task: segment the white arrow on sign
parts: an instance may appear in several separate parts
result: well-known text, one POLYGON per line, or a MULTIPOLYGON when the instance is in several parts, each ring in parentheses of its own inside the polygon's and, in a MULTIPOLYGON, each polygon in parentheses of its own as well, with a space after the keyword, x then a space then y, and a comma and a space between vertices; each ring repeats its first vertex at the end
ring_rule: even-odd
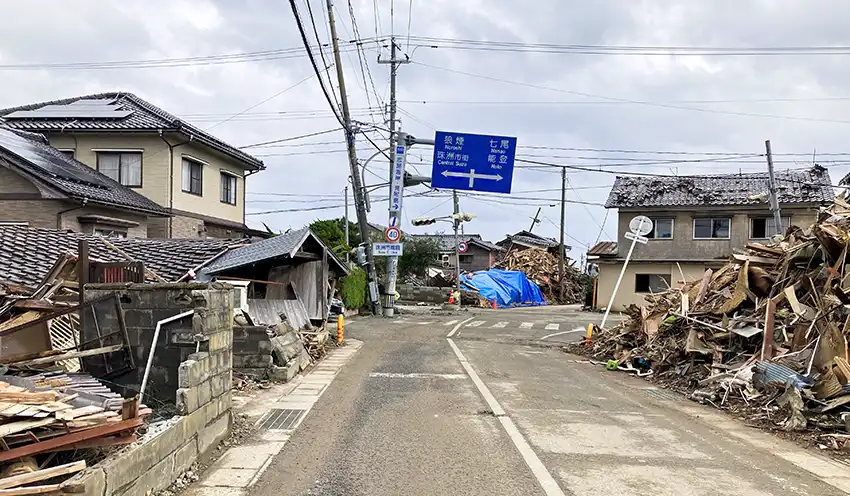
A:
POLYGON ((445 170, 440 173, 446 177, 460 177, 469 179, 469 186, 471 189, 474 185, 474 179, 486 179, 498 181, 502 180, 504 178, 498 174, 476 174, 474 169, 470 169, 470 172, 467 173, 463 172, 453 172, 445 170))

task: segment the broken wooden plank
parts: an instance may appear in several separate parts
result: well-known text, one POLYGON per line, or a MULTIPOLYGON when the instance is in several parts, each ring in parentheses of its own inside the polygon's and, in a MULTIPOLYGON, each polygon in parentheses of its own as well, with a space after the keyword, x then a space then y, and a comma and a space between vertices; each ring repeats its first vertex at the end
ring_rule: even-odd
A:
POLYGON ((86 461, 79 461, 24 474, 17 475, 0 479, 0 489, 5 489, 12 488, 26 484, 34 483, 60 476, 71 474, 84 470, 86 467, 86 461))
POLYGON ((17 421, 0 425, 0 437, 3 437, 20 432, 23 432, 28 430, 46 426, 54 422, 55 420, 51 418, 47 419, 41 419, 17 421))
POLYGON ((105 347, 88 350, 70 352, 52 356, 17 362, 8 364, 9 366, 16 367, 25 367, 48 364, 66 360, 98 355, 119 351, 124 348, 124 345, 113 345, 105 347))
POLYGON ((56 492, 61 490, 61 484, 51 484, 53 485, 34 486, 6 489, 0 489, 0 496, 25 496, 39 494, 46 494, 56 492))
POLYGON ((0 401, 17 403, 32 404, 41 404, 51 402, 56 400, 59 392, 53 391, 31 392, 27 391, 21 392, 10 392, 6 391, 0 391, 0 401))
POLYGON ((124 400, 122 404, 122 418, 126 420, 137 417, 139 414, 139 396, 134 396, 133 398, 129 398, 124 400))
POLYGON ((761 360, 767 360, 771 359, 773 355, 774 337, 774 327, 776 307, 775 303, 771 300, 768 300, 765 316, 765 322, 761 352, 761 360))
POLYGON ((780 258, 785 256, 785 251, 779 248, 770 247, 760 243, 753 242, 746 245, 746 248, 755 251, 774 256, 780 258))
POLYGON ((21 446, 5 451, 0 452, 0 462, 11 460, 22 457, 42 453, 51 450, 64 449, 69 449, 73 445, 81 442, 114 434, 124 431, 128 431, 136 428, 142 425, 144 421, 140 418, 117 422, 75 432, 40 442, 21 446))
POLYGON ((65 410, 56 412, 56 419, 61 420, 73 420, 76 418, 103 412, 104 408, 92 405, 90 406, 86 406, 70 410, 65 410))
POLYGON ((760 256, 737 254, 733 254, 733 258, 738 261, 769 265, 774 265, 780 261, 780 260, 776 258, 758 257, 760 256))

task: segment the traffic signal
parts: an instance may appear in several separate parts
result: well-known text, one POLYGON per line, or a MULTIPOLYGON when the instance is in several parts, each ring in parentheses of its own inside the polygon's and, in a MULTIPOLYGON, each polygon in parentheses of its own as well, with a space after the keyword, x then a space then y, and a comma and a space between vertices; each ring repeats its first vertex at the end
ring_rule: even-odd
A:
POLYGON ((421 226, 428 225, 436 223, 436 219, 432 218, 422 217, 424 218, 417 218, 412 220, 411 222, 413 226, 421 226))

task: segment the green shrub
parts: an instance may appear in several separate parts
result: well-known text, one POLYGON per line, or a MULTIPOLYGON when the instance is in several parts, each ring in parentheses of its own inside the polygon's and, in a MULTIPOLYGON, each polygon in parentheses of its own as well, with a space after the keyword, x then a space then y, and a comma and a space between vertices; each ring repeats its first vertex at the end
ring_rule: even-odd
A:
POLYGON ((348 276, 343 277, 340 282, 340 294, 346 308, 353 309, 357 309, 361 308, 366 304, 367 298, 367 276, 365 270, 354 266, 348 276))

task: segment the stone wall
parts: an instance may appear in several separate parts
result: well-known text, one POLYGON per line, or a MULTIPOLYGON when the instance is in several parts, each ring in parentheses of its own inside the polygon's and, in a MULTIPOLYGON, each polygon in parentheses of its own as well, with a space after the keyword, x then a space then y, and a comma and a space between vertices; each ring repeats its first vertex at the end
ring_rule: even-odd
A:
POLYGON ((296 331, 286 324, 280 324, 270 330, 263 326, 240 326, 234 327, 233 336, 233 369, 241 373, 258 377, 268 377, 272 379, 287 382, 310 365, 311 360, 302 343, 296 331))
POLYGON ((451 288, 445 287, 418 286, 407 284, 399 284, 396 289, 400 296, 400 301, 405 302, 424 302, 437 304, 446 303, 449 299, 451 288))
POLYGON ((271 338, 268 334, 266 326, 236 326, 233 331, 233 369, 246 374, 264 376, 273 363, 271 338))
MULTIPOLYGON (((174 404, 180 415, 159 426, 152 426, 141 441, 110 457, 74 478, 74 482, 85 488, 84 494, 95 496, 132 496, 154 493, 167 487, 197 460, 206 461, 219 443, 229 435, 232 420, 230 387, 232 374, 233 316, 232 289, 228 284, 168 284, 86 285, 87 298, 115 292, 120 294, 129 336, 137 366, 136 370, 118 379, 129 389, 137 388, 141 379, 157 321, 191 309, 194 314, 162 327, 146 393, 157 399, 146 403, 158 405, 160 401, 174 404)), ((110 319, 109 315, 99 314, 98 319, 110 319)), ((86 364, 96 366, 97 362, 86 364)))

